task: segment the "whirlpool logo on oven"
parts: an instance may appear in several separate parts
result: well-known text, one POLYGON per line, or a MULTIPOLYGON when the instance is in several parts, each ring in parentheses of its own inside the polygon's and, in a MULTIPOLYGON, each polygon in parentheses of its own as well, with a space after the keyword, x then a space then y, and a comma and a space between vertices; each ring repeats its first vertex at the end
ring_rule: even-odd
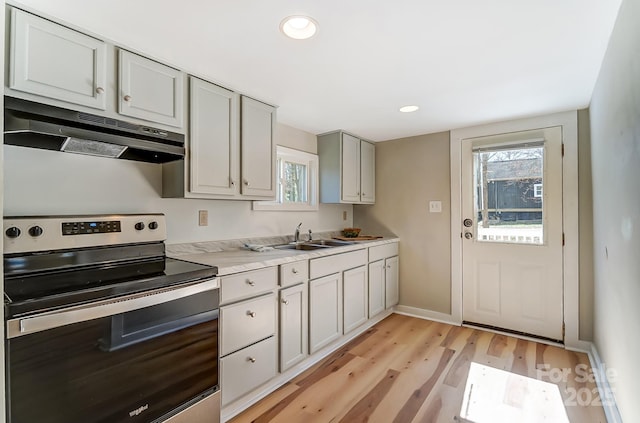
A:
POLYGON ((148 406, 150 405, 146 404, 134 410, 129 412, 129 416, 132 417, 138 416, 139 415, 150 407, 148 406))

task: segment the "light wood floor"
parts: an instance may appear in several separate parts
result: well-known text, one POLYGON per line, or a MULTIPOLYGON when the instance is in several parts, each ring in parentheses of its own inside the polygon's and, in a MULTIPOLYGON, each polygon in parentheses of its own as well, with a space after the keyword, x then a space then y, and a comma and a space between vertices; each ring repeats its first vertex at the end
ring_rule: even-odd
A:
MULTIPOLYGON (((393 314, 360 336, 233 419, 232 423, 248 422, 265 423, 359 422, 402 423, 458 422, 470 363, 474 362, 548 382, 561 379, 557 384, 565 403, 580 402, 572 393, 596 392, 594 383, 576 376, 576 365, 583 364, 590 370, 588 358, 585 354, 573 352, 556 347, 474 329, 454 326, 393 314), (542 375, 536 369, 545 364, 558 371, 542 375), (558 377, 561 369, 571 369, 572 373, 563 378, 558 377)), ((606 422, 602 406, 564 405, 570 422, 587 423, 606 422)))

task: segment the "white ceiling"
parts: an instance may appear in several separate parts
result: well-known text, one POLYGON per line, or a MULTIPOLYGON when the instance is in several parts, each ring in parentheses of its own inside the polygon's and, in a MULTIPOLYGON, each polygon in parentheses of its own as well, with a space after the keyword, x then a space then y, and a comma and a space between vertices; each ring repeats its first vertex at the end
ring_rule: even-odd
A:
POLYGON ((583 108, 588 106, 621 0, 395 0, 180 0, 23 0, 19 3, 62 21, 81 27, 206 79, 279 106, 278 121, 315 134, 342 128, 376 142, 520 117, 583 108), (319 22, 319 32, 309 41, 290 40, 279 32, 280 20, 292 14, 307 14, 319 22), (399 106, 417 104, 421 110, 408 114, 398 113, 399 106))

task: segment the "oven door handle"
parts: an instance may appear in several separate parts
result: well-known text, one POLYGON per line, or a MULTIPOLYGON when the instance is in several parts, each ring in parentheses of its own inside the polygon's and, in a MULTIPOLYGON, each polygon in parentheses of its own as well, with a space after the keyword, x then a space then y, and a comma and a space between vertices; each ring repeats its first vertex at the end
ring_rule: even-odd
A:
MULTIPOLYGON (((31 317, 14 319, 7 321, 7 338, 12 338, 76 323, 120 314, 186 297, 219 288, 221 283, 218 277, 210 280, 183 285, 177 287, 160 289, 97 302, 89 305, 76 306, 60 310, 42 313, 31 317)), ((218 304, 214 304, 214 308, 218 308, 218 304)))

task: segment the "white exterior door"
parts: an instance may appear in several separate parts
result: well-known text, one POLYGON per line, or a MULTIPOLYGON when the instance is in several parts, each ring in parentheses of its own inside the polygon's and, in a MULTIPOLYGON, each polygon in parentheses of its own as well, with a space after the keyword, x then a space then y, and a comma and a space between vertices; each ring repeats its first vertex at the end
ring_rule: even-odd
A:
POLYGON ((563 340, 563 238, 562 215, 562 131, 560 126, 529 131, 462 140, 462 203, 463 221, 460 226, 463 238, 463 321, 525 333, 557 340, 563 340))

